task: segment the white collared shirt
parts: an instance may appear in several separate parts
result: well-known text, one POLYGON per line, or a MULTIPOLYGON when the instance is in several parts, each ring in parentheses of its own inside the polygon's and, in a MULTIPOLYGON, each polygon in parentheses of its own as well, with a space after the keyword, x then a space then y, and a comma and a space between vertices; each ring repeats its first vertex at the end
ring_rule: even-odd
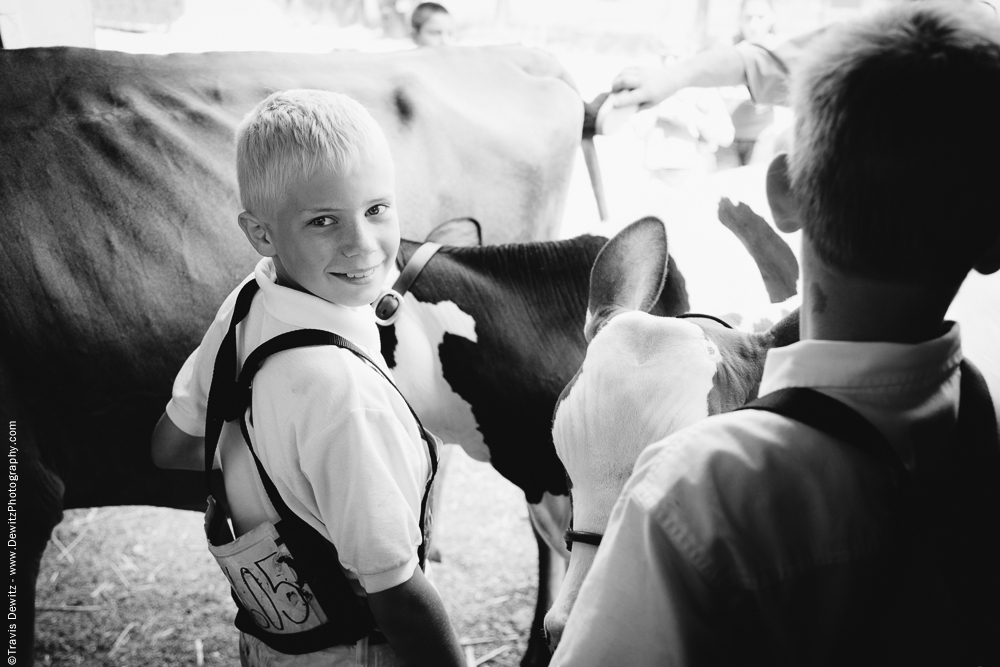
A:
MULTIPOLYGON (((408 581, 417 565, 416 550, 422 539, 419 524, 421 504, 430 466, 426 447, 405 401, 387 381, 352 353, 334 345, 289 350, 269 358, 255 378, 249 431, 255 450, 288 507, 336 545, 343 569, 368 592, 378 592, 408 581)), ((308 327, 335 332, 354 343, 388 373, 380 352, 379 336, 371 307, 347 308, 277 284, 273 261, 263 258, 247 281, 255 279, 260 287, 245 321, 238 327, 237 346, 241 363, 258 345, 282 333, 308 327)), ((185 363, 177 377, 166 413, 179 428, 192 435, 203 435, 207 400, 216 355, 227 330, 241 284, 224 302, 202 342, 185 363)), ((236 421, 225 424, 218 447, 235 529, 240 535, 266 520, 277 521, 278 517, 269 503, 236 421)))
MULTIPOLYGON (((747 620, 733 613, 738 601, 762 595, 753 627, 767 627, 769 635, 758 640, 794 646, 783 658, 791 664, 808 664, 812 656, 852 650, 848 627, 852 610, 865 603, 865 590, 850 587, 852 568, 880 549, 886 540, 878 510, 886 499, 884 473, 862 452, 800 423, 769 412, 750 410, 709 417, 645 448, 615 506, 603 542, 579 594, 552 665, 676 665, 757 664, 763 658, 739 643, 734 625, 747 620)), ((846 403, 870 419, 913 470, 915 460, 933 460, 935 451, 948 446, 956 422, 961 358, 959 327, 954 323, 942 337, 922 344, 852 343, 808 340, 768 352, 760 394, 791 386, 813 387, 846 403)))

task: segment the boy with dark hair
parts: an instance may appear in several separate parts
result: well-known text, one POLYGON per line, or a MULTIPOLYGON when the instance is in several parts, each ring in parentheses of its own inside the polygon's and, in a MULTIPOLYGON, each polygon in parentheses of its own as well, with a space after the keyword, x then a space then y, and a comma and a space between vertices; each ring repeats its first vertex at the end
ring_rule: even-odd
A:
POLYGON ((645 448, 614 509, 607 532, 570 616, 552 665, 656 664, 661 665, 977 665, 1000 661, 997 603, 998 467, 997 425, 979 374, 962 359, 959 325, 943 318, 969 270, 990 273, 1000 268, 1000 220, 993 200, 1000 163, 979 158, 1000 151, 1000 26, 966 9, 920 2, 828 31, 792 78, 796 120, 793 155, 776 157, 767 176, 768 196, 777 226, 786 231, 803 229, 801 342, 768 352, 756 408, 710 417, 645 448), (808 387, 824 408, 790 418, 787 406, 771 411, 769 400, 808 387), (975 439, 965 431, 975 400, 980 408, 975 439), (955 139, 954 126, 975 128, 976 141, 955 139), (983 466, 959 457, 979 443, 983 466))
POLYGON ((422 2, 414 10, 411 17, 412 35, 414 42, 419 46, 448 46, 454 43, 454 22, 448 10, 441 4, 434 2, 422 2))

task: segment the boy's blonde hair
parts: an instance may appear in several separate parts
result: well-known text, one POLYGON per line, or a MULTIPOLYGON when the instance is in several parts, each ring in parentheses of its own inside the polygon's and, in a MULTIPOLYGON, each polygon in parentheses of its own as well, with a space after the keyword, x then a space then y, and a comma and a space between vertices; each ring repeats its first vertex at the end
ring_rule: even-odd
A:
POLYGON ((961 7, 927 3, 901 5, 876 16, 832 30, 816 46, 799 71, 793 73, 792 90, 796 114, 795 137, 790 162, 791 188, 802 209, 804 231, 818 255, 827 263, 855 275, 896 282, 940 284, 940 280, 961 281, 982 253, 1000 234, 1000 210, 994 202, 1000 176, 1000 25, 961 7))
POLYGON ((319 90, 296 89, 277 92, 270 95, 249 112, 236 129, 237 159, 237 177, 242 207, 253 214, 272 221, 278 204, 292 180, 310 176, 320 166, 329 166, 339 173, 349 173, 376 147, 386 142, 383 132, 369 112, 358 102, 343 94, 319 90))

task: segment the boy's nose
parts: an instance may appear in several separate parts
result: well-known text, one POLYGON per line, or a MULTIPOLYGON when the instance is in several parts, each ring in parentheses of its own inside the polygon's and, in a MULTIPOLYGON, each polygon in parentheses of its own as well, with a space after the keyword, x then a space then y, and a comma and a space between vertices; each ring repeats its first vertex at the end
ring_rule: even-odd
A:
POLYGON ((378 249, 378 245, 370 227, 366 220, 353 222, 349 227, 349 232, 344 239, 342 250, 345 256, 352 257, 370 254, 374 252, 378 249))

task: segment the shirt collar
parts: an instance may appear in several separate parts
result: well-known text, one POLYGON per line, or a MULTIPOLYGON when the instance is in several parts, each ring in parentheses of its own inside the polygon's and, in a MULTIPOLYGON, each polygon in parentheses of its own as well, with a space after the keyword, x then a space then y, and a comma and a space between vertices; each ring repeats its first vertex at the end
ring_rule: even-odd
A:
POLYGON ((797 386, 839 389, 872 389, 882 387, 906 385, 913 387, 937 385, 962 361, 959 323, 948 322, 949 330, 938 338, 918 344, 909 344, 878 342, 852 342, 821 340, 804 340, 786 347, 768 350, 759 393, 764 395, 784 387, 797 386))
POLYGON ((265 311, 272 317, 294 327, 302 329, 318 329, 337 333, 355 344, 380 354, 380 340, 373 309, 370 305, 354 308, 332 303, 308 293, 278 285, 276 269, 271 258, 265 257, 260 260, 255 269, 255 278, 263 294, 265 311))

